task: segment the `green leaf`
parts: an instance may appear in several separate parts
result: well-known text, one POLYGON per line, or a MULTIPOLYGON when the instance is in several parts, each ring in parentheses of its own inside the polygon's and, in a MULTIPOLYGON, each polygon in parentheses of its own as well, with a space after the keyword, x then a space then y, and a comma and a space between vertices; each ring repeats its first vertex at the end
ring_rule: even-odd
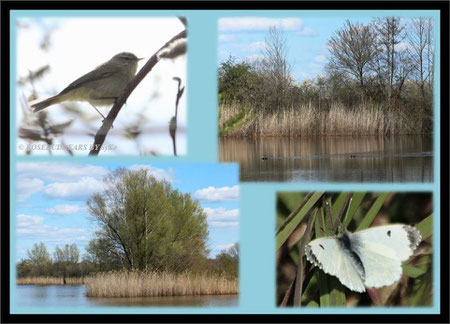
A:
POLYGON ((320 306, 322 307, 326 307, 330 306, 330 292, 328 286, 328 277, 325 273, 320 270, 316 272, 317 277, 318 275, 318 279, 320 298, 320 306))
POLYGON ((318 307, 319 305, 316 301, 312 300, 305 306, 308 307, 318 307))
POLYGON ((432 219, 433 214, 431 214, 423 220, 418 224, 414 227, 420 231, 422 236, 422 240, 424 240, 432 235, 433 220, 432 219))
POLYGON ((417 278, 422 275, 426 273, 427 271, 411 265, 409 264, 403 264, 403 274, 411 278, 417 278))
POLYGON ((330 296, 330 305, 333 306, 346 306, 346 297, 343 286, 336 277, 331 277, 330 275, 329 280, 329 285, 331 289, 330 296))
POLYGON ((383 205, 383 204, 389 193, 381 193, 365 216, 361 223, 358 226, 356 231, 361 231, 359 230, 367 229, 372 223, 374 219, 383 205))
POLYGON ((289 223, 287 223, 283 229, 276 235, 276 248, 277 250, 281 247, 296 228, 304 217, 305 217, 315 204, 320 198, 324 192, 315 192, 311 197, 300 210, 292 219, 289 223))

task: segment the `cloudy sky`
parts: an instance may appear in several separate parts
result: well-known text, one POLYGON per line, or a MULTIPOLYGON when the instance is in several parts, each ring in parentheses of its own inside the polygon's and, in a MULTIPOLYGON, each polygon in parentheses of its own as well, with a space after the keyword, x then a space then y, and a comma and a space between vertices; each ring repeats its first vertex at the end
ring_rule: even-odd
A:
MULTIPOLYGON (((31 71, 35 71, 44 66, 49 65, 50 69, 43 77, 33 84, 39 99, 55 95, 75 80, 121 52, 131 52, 143 59, 138 66, 138 72, 148 59, 165 43, 185 28, 177 17, 160 18, 156 17, 62 17, 58 18, 41 16, 39 18, 25 17, 16 19, 16 80, 27 77, 31 71)), ((106 142, 117 144, 117 149, 102 153, 111 155, 124 154, 137 155, 137 146, 132 140, 123 138, 123 130, 139 121, 144 120, 139 114, 145 115, 144 132, 139 142, 141 151, 154 151, 159 154, 172 155, 172 144, 168 129, 168 124, 175 111, 175 101, 177 90, 177 83, 171 78, 178 77, 185 83, 186 79, 186 56, 181 56, 175 59, 162 59, 133 92, 117 118, 106 142)), ((67 112, 59 105, 51 106, 47 109, 53 122, 58 123, 74 120, 64 137, 65 144, 92 144, 93 140, 87 133, 96 132, 101 125, 101 118, 88 103, 79 103, 79 107, 86 118, 92 120, 89 127, 75 115, 67 112)), ((186 90, 179 103, 177 147, 178 154, 186 154, 186 90)), ((24 115, 21 104, 30 94, 33 87, 29 84, 17 87, 16 106, 18 126, 24 115)), ((105 116, 111 107, 99 107, 105 116)), ((49 155, 47 150, 33 152, 35 154, 49 155)), ((86 151, 74 151, 75 154, 88 155, 86 151)), ((54 151, 53 154, 66 154, 66 151, 54 151)), ((18 154, 24 154, 24 150, 18 149, 18 154)), ((19 138, 18 144, 25 142, 19 138)))
MULTIPOLYGON (((336 12, 336 16, 318 17, 313 18, 308 16, 280 18, 249 17, 229 18, 223 18, 219 20, 219 46, 218 55, 219 63, 227 59, 230 55, 239 59, 258 59, 265 45, 265 38, 270 26, 274 26, 283 31, 286 39, 288 50, 288 61, 292 68, 292 75, 297 82, 307 79, 314 78, 319 74, 324 74, 323 69, 327 61, 328 54, 327 43, 337 30, 343 27, 347 18, 336 12)), ((372 16, 359 15, 357 19, 351 19, 352 22, 365 23, 372 21, 372 16)))
POLYGON ((226 249, 239 240, 239 207, 238 166, 234 164, 195 163, 171 164, 95 163, 87 164, 38 162, 40 163, 19 163, 17 167, 16 198, 16 216, 17 240, 16 261, 26 257, 26 251, 36 243, 41 241, 45 243, 48 249, 52 253, 56 245, 76 243, 83 255, 87 243, 92 239, 96 226, 90 219, 86 206, 86 200, 90 195, 103 189, 102 179, 112 170, 122 167, 133 169, 146 168, 157 178, 169 180, 173 187, 185 193, 189 193, 198 200, 208 216, 209 241, 207 246, 211 251, 210 256, 213 257, 222 250, 226 249))

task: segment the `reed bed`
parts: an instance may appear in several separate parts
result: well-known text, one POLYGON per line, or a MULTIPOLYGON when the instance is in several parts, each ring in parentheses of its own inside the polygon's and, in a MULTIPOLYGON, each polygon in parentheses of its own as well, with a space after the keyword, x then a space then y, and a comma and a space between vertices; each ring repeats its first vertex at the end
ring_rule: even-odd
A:
POLYGON ((188 273, 175 274, 166 272, 139 272, 135 271, 129 272, 122 271, 118 272, 97 273, 86 278, 86 288, 87 296, 92 297, 151 297, 174 296, 203 295, 238 294, 238 280, 222 277, 215 275, 205 275, 207 274, 196 275, 188 273))
MULTIPOLYGON (((16 280, 16 284, 19 285, 64 285, 64 281, 62 277, 38 276, 40 277, 31 277, 19 278, 16 280)), ((83 285, 85 282, 83 277, 69 277, 65 279, 66 281, 65 285, 83 285)))
POLYGON ((387 109, 381 105, 370 103, 364 103, 350 109, 338 103, 331 104, 330 109, 320 109, 310 103, 282 109, 276 113, 262 113, 257 111, 252 107, 241 108, 236 104, 226 104, 220 105, 220 112, 219 125, 222 136, 240 137, 253 136, 289 136, 294 137, 301 136, 356 135, 377 135, 416 134, 422 131, 423 120, 414 115, 409 114, 407 109, 387 109))

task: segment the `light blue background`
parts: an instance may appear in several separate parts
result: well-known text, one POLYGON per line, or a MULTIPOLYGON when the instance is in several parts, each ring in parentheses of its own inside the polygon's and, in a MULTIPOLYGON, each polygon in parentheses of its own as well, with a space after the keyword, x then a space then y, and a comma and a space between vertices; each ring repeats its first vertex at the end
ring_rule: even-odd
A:
POLYGON ((410 17, 428 16, 434 19, 435 40, 440 40, 440 23, 438 11, 377 10, 369 11, 349 10, 337 11, 297 10, 263 11, 259 10, 241 11, 190 11, 186 10, 156 11, 25 11, 12 11, 11 20, 11 98, 15 98, 15 18, 20 17, 65 16, 186 16, 188 20, 188 118, 187 125, 188 149, 187 156, 182 158, 164 157, 99 157, 95 158, 83 157, 38 157, 16 156, 15 100, 11 100, 11 146, 10 151, 11 173, 11 254, 10 263, 11 279, 11 313, 70 313, 175 314, 183 313, 202 314, 227 313, 308 314, 327 313, 352 314, 375 313, 389 314, 400 313, 420 314, 429 313, 439 313, 440 307, 440 189, 440 74, 440 43, 436 43, 434 129, 434 184, 360 184, 352 183, 327 184, 241 183, 240 224, 240 305, 236 307, 196 308, 166 308, 100 307, 93 309, 68 307, 55 309, 50 305, 46 308, 20 308, 16 307, 15 284, 15 202, 15 162, 35 161, 73 161, 87 163, 93 161, 162 162, 185 161, 217 162, 217 21, 222 17, 250 16, 259 17, 323 17, 339 15, 351 19, 360 15, 410 17), (425 308, 277 308, 275 302, 276 281, 275 266, 275 200, 277 191, 426 191, 433 192, 434 201, 433 249, 434 306, 425 308))

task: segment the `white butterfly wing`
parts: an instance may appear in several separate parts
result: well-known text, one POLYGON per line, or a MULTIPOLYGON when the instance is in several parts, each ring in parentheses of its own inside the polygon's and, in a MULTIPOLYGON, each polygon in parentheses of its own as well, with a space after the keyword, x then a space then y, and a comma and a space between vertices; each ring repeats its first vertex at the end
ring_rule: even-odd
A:
POLYGON ((364 267, 365 275, 364 286, 371 287, 377 288, 391 285, 400 279, 402 274, 402 268, 401 263, 406 260, 411 256, 421 240, 420 232, 408 225, 390 225, 384 226, 376 227, 361 231, 351 234, 359 246, 355 251, 359 256, 364 267))
POLYGON ((401 224, 393 224, 395 225, 390 225, 375 227, 353 233, 353 236, 358 238, 361 242, 376 243, 394 249, 397 256, 401 261, 406 261, 413 253, 421 241, 422 240, 420 232, 412 226, 401 224))
POLYGON ((312 241, 306 246, 305 250, 308 261, 317 266, 326 273, 337 277, 341 283, 351 290, 358 292, 364 292, 365 288, 361 277, 351 258, 346 255, 337 242, 336 238, 332 237, 325 238, 320 238, 312 241))

